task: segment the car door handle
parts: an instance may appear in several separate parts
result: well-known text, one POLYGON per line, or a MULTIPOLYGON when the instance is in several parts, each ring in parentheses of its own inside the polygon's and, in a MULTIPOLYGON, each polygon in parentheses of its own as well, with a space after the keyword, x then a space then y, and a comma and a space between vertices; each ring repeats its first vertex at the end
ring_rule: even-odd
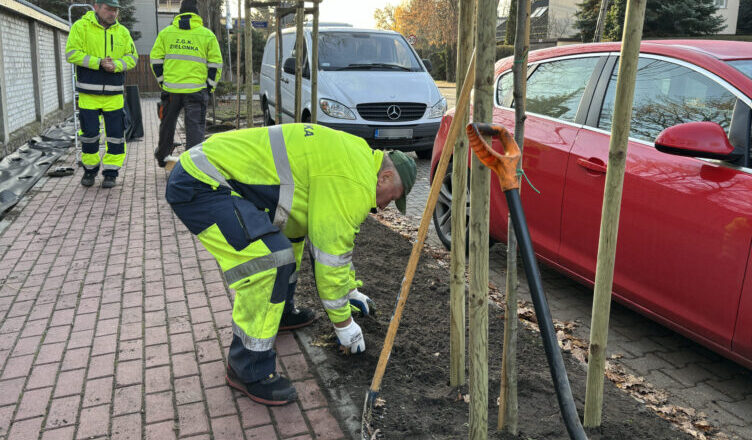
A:
POLYGON ((582 158, 577 159, 577 164, 587 170, 598 173, 606 173, 607 169, 606 165, 594 162, 590 160, 582 158))

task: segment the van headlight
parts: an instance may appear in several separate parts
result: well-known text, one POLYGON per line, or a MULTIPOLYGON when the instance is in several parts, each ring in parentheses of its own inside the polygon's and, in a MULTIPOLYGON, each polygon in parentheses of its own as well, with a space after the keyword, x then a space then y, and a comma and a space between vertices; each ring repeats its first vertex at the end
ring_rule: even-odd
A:
POLYGON ((446 98, 442 97, 439 101, 430 108, 428 112, 427 118, 441 118, 446 111, 447 107, 447 103, 446 98))
POLYGON ((327 99, 320 99, 320 107, 323 112, 327 115, 334 118, 344 119, 348 119, 352 120, 356 119, 355 114, 346 106, 336 101, 327 99))

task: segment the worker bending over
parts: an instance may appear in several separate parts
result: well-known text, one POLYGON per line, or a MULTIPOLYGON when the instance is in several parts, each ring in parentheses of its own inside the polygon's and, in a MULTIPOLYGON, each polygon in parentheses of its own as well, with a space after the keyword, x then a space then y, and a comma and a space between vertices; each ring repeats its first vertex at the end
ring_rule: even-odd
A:
POLYGON ((375 208, 384 209, 392 200, 403 214, 407 195, 415 182, 416 166, 412 159, 398 151, 388 153, 372 150, 362 138, 322 126, 310 124, 286 124, 278 126, 237 130, 214 135, 202 144, 183 153, 167 181, 166 198, 179 218, 217 260, 228 285, 236 291, 232 315, 234 336, 229 350, 227 376, 228 384, 244 393, 253 400, 268 405, 280 405, 294 401, 298 397, 290 381, 276 373, 274 343, 278 330, 301 327, 314 320, 313 310, 295 308, 293 297, 305 240, 308 239, 317 290, 340 344, 352 353, 365 351, 365 343, 361 329, 351 316, 351 303, 365 314, 369 312, 370 299, 358 291, 352 267, 352 255, 355 236, 370 211, 375 208))
POLYGON ((125 71, 132 69, 137 63, 138 55, 129 31, 117 21, 119 6, 118 0, 96 0, 94 7, 95 11, 89 11, 72 25, 66 44, 66 61, 76 65, 76 90, 79 94, 79 116, 82 134, 80 137, 82 144, 81 162, 84 168, 81 184, 88 187, 93 185, 100 166, 99 144, 100 140, 99 115, 103 115, 105 127, 106 152, 101 161, 103 165, 103 188, 111 188, 115 186, 118 173, 124 162, 126 151, 124 119, 124 101, 123 97, 125 77, 125 71))
POLYGON ((186 141, 186 149, 201 143, 204 139, 206 110, 210 91, 213 92, 221 75, 222 65, 222 57, 217 39, 211 30, 203 26, 203 21, 199 15, 196 0, 182 0, 179 12, 171 24, 159 33, 150 54, 150 63, 154 74, 163 91, 161 96, 160 113, 159 144, 154 154, 159 167, 165 167, 167 162, 173 162, 178 159, 172 157, 175 128, 180 111, 184 110, 186 141))

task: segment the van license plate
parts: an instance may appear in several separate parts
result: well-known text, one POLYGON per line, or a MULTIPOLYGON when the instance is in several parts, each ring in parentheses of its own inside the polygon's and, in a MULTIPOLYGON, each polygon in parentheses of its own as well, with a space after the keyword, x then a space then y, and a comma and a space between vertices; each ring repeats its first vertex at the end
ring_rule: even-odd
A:
POLYGON ((411 139, 413 136, 413 128, 383 128, 381 129, 375 129, 374 134, 374 138, 379 139, 411 139))

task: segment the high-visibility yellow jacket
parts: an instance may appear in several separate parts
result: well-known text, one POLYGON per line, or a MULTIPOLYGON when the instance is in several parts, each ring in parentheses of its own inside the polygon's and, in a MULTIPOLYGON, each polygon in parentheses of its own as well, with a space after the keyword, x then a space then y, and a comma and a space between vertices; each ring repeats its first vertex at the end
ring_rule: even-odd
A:
POLYGON ((267 212, 272 222, 289 238, 308 237, 314 260, 315 279, 319 295, 332 322, 342 322, 351 316, 347 293, 359 285, 350 269, 355 237, 361 224, 376 205, 377 176, 383 160, 383 151, 372 150, 363 138, 315 124, 285 124, 280 126, 246 129, 215 134, 199 146, 193 148, 180 156, 181 166, 192 176, 216 189, 221 185, 230 187, 235 195, 252 201, 258 208, 267 212))
POLYGON ((150 54, 150 61, 153 73, 163 90, 173 93, 189 93, 196 92, 208 87, 213 91, 221 75, 222 65, 222 57, 218 41, 212 31, 204 27, 201 17, 193 13, 184 13, 175 17, 174 22, 159 33, 150 54))
POLYGON ((66 44, 66 61, 76 65, 76 90, 81 93, 99 95, 120 95, 124 92, 125 71, 134 68, 138 59, 138 54, 130 34, 126 27, 117 22, 106 29, 99 23, 94 11, 89 11, 72 25, 66 44), (100 61, 107 57, 112 58, 115 66, 115 72, 108 72, 100 68, 100 61))

